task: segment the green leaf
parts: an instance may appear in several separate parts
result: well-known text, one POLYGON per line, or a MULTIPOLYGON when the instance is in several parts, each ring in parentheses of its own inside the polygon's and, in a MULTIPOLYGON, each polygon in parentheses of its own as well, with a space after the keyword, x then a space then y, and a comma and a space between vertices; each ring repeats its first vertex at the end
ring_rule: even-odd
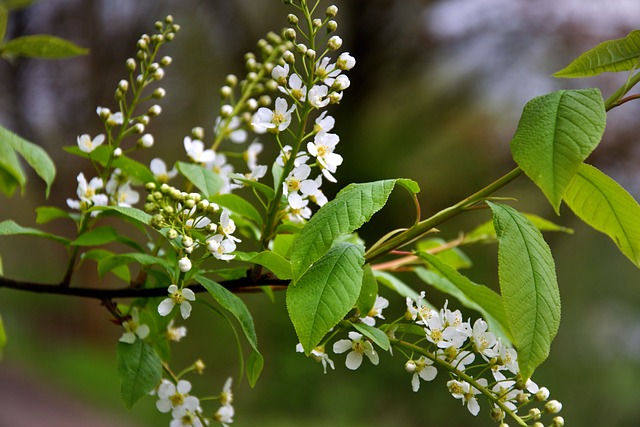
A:
POLYGON ((133 207, 119 206, 95 206, 88 210, 88 212, 101 211, 106 211, 110 213, 115 213, 120 215, 126 218, 132 219, 136 223, 142 225, 148 225, 150 221, 151 216, 145 212, 139 209, 133 207))
POLYGON ((454 297, 465 306, 481 313, 484 319, 491 325, 493 330, 497 328, 503 331, 503 336, 510 337, 509 325, 507 321, 501 297, 493 290, 483 285, 476 284, 453 268, 431 254, 421 253, 420 257, 429 263, 430 270, 418 267, 415 271, 418 277, 435 288, 454 297))
MULTIPOLYGON (((471 267, 472 263, 470 259, 463 251, 456 247, 452 247, 442 251, 437 251, 434 255, 448 265, 456 269, 462 269, 471 267)), ((421 252, 425 252, 442 247, 448 243, 445 240, 440 238, 427 238, 429 239, 420 240, 416 246, 417 250, 421 252)))
POLYGON ((46 59, 58 59, 87 54, 89 50, 79 46, 72 42, 54 36, 46 35, 29 35, 13 39, 0 46, 0 53, 3 55, 22 56, 46 59))
POLYGON ((286 280, 291 279, 291 267, 290 262, 277 253, 270 251, 265 251, 257 253, 253 252, 249 253, 236 252, 236 259, 261 265, 267 268, 272 272, 280 279, 286 280))
POLYGON ((7 342, 7 338, 2 318, 1 314, 0 316, 0 361, 2 360, 3 352, 7 342))
POLYGON ((299 280, 295 286, 289 286, 286 295, 286 301, 288 312, 302 346, 307 356, 321 340, 354 306, 359 296, 363 277, 364 252, 363 247, 345 243, 340 243, 332 248, 315 263, 307 271, 299 280))
POLYGON ((101 226, 89 230, 78 236, 78 238, 71 242, 71 245, 78 246, 96 246, 110 243, 117 240, 119 236, 118 232, 113 227, 107 226, 101 226))
POLYGON ((390 344, 389 337, 381 330, 375 327, 370 326, 362 323, 353 323, 353 327, 360 333, 368 338, 381 348, 386 351, 390 349, 390 344))
POLYGON ((378 292, 378 284, 377 282, 370 264, 366 264, 363 269, 363 281, 359 296, 356 302, 356 306, 360 313, 365 316, 369 313, 374 306, 378 292))
POLYGON ((217 194, 208 200, 228 209, 234 213, 245 217, 253 222, 260 227, 262 227, 263 223, 262 217, 253 205, 237 195, 233 194, 217 194))
POLYGON ((592 166, 583 164, 567 189, 565 200, 573 212, 586 223, 595 229, 608 235, 615 243, 623 254, 629 258, 636 266, 640 267, 640 206, 628 192, 610 177, 592 166))
POLYGON ((9 144, 8 140, 2 137, 2 129, 0 126, 0 170, 3 174, 0 174, 0 180, 2 180, 2 189, 5 194, 10 197, 19 185, 23 190, 26 183, 26 178, 18 157, 13 147, 9 144))
POLYGON ((8 12, 7 8, 4 3, 0 2, 0 44, 1 44, 5 37, 6 33, 8 18, 8 12))
POLYGON ((419 296, 418 292, 402 281, 395 276, 387 272, 379 270, 373 270, 374 275, 377 281, 395 292, 399 295, 404 298, 409 298, 413 300, 417 300, 419 296))
POLYGON ((499 279, 505 313, 515 344, 518 349, 518 362, 523 378, 528 379, 536 368, 548 357, 551 343, 558 330, 560 319, 560 297, 555 270, 555 264, 550 250, 538 229, 521 214, 511 207, 487 202, 493 211, 495 227, 499 242, 499 279))
POLYGON ((98 264, 98 272, 100 277, 103 277, 109 271, 126 283, 130 283, 131 279, 131 275, 128 267, 124 264, 120 264, 113 266, 109 269, 103 268, 104 272, 101 272, 101 264, 102 260, 115 256, 113 252, 103 249, 91 249, 81 254, 80 258, 82 261, 89 260, 95 260, 98 264))
POLYGON ((605 129, 606 117, 604 103, 599 89, 585 89, 581 90, 562 90, 535 98, 526 105, 511 144, 511 150, 514 160, 536 185, 541 189, 552 205, 557 213, 568 185, 582 163, 599 143, 605 129))
POLYGON ((136 263, 145 266, 151 266, 155 265, 162 266, 166 271, 171 272, 172 270, 172 266, 167 260, 151 255, 142 253, 132 252, 134 253, 118 254, 103 258, 98 261, 98 272, 101 278, 108 272, 127 264, 136 263))
POLYGON ((48 197, 52 183, 54 181, 56 172, 55 165, 45 150, 39 146, 24 139, 4 128, 0 126, 0 140, 6 141, 15 151, 19 153, 35 172, 43 179, 46 184, 46 196, 48 197))
POLYGON ((211 295, 222 307, 230 312, 238 320, 245 335, 249 343, 255 351, 258 351, 257 346, 257 338, 253 319, 247 307, 241 299, 219 284, 203 276, 198 275, 194 277, 197 282, 204 286, 211 295))
POLYGON ((51 206, 44 206, 36 208, 36 224, 44 224, 52 221, 58 219, 72 219, 68 212, 57 207, 51 206))
POLYGON ((384 180, 362 184, 350 184, 339 192, 335 199, 329 202, 316 212, 302 230, 294 243, 291 256, 293 277, 295 282, 306 272, 308 268, 328 250, 339 236, 350 233, 357 229, 370 220, 371 217, 385 205, 391 192, 396 184, 401 182, 403 187, 407 188, 412 187, 409 180, 384 180))
POLYGON ((638 61, 640 57, 640 30, 634 30, 624 38, 606 41, 587 51, 582 54, 563 69, 554 74, 555 77, 573 78, 594 76, 603 72, 611 72, 630 71, 635 69, 638 65, 638 61))
MULTIPOLYGON (((494 226, 492 220, 480 225, 464 236, 463 244, 469 244, 478 242, 489 243, 497 242, 497 238, 494 226)), ((573 234, 573 229, 559 225, 537 215, 528 213, 523 213, 523 215, 537 227, 541 232, 562 232, 570 234, 573 234)))
POLYGON ((247 361, 246 371, 249 383, 252 388, 255 386, 264 366, 264 359, 262 355, 256 350, 252 349, 247 361))
POLYGON ((131 178, 135 182, 142 184, 149 182, 155 182, 156 178, 147 166, 124 155, 115 159, 112 164, 113 167, 118 168, 131 178))
POLYGON ((0 236, 13 235, 26 235, 43 238, 49 239, 61 243, 65 245, 69 245, 70 241, 63 237, 44 232, 40 230, 28 227, 22 227, 12 220, 6 220, 1 222, 0 223, 0 236))
POLYGON ((117 363, 118 373, 121 383, 121 396, 126 407, 129 409, 141 398, 147 395, 159 384, 162 374, 162 364, 161 360, 155 351, 147 344, 143 340, 137 339, 134 343, 130 344, 119 342, 117 348, 117 363))
POLYGON ((196 186, 202 193, 205 198, 209 198, 217 194, 223 186, 224 182, 220 176, 211 170, 207 169, 200 165, 182 162, 177 162, 176 165, 181 174, 196 186))

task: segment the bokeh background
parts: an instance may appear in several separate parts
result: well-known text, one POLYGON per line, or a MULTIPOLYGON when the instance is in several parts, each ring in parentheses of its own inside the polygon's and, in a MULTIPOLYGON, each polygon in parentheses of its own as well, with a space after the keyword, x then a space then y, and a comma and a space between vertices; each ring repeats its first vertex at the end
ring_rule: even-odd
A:
MULTIPOLYGON (((427 215, 447 206, 512 169, 508 146, 524 104, 531 98, 559 88, 600 87, 606 96, 625 81, 626 75, 607 75, 575 81, 553 79, 551 74, 600 41, 624 36, 639 24, 640 4, 634 0, 354 0, 337 2, 339 29, 344 48, 358 59, 350 75, 352 84, 339 107, 331 109, 345 162, 337 174, 340 184, 406 176, 421 183, 420 200, 427 215)), ((162 116, 151 125, 157 141, 152 153, 141 153, 139 160, 184 158, 182 139, 195 125, 211 129, 219 103, 218 91, 227 73, 243 74, 243 57, 267 31, 284 28, 289 10, 278 0, 93 0, 48 0, 11 14, 8 37, 47 32, 73 41, 92 50, 89 56, 56 61, 21 59, 11 63, 0 61, 0 123, 45 148, 60 168, 52 193, 45 201, 42 183, 32 176, 26 194, 0 198, 0 220, 11 218, 26 226, 35 225, 34 207, 45 205, 65 206, 66 197, 75 197, 76 174, 88 166, 62 151, 80 134, 100 132, 95 106, 114 107, 113 92, 140 34, 153 32, 153 22, 171 13, 183 29, 165 51, 175 59, 161 85, 167 89, 162 116)), ((563 321, 548 361, 536 372, 535 379, 564 404, 563 415, 570 425, 637 426, 640 421, 640 312, 639 273, 605 237, 583 226, 566 207, 557 218, 540 193, 522 177, 507 189, 519 209, 545 216, 576 231, 574 235, 546 235, 556 258, 563 303, 563 321)), ((95 301, 26 294, 0 288, 0 309, 9 339, 0 368, 0 426, 167 426, 169 418, 156 412, 153 399, 144 399, 129 412, 120 404, 114 345, 122 332, 95 301)), ((476 419, 445 391, 445 374, 413 393, 401 359, 384 356, 378 368, 366 363, 355 373, 344 368, 342 356, 333 357, 338 369, 324 375, 320 366, 294 352, 296 341, 281 294, 272 303, 263 294, 243 297, 253 312, 266 367, 255 390, 243 382, 236 390, 236 426, 377 426, 406 425, 491 426, 485 405, 476 419)), ((197 309, 189 322, 189 336, 174 349, 175 366, 186 366, 201 356, 208 367, 206 376, 194 380, 197 386, 216 394, 229 374, 237 377, 238 364, 231 331, 217 318, 197 309)), ((614 177, 638 199, 640 191, 639 107, 630 103, 611 112, 604 141, 588 160, 614 177)), ((58 281, 64 270, 66 253, 54 244, 29 238, 1 238, 0 247, 5 275, 25 280, 58 281)), ((396 195, 361 235, 370 242, 384 230, 410 223, 406 199, 396 195)), ((476 282, 496 286, 496 246, 469 248, 475 266, 467 272, 476 282)), ((448 239, 489 217, 487 212, 463 217, 442 227, 441 236, 448 239)), ((404 301, 387 294, 393 302, 387 318, 402 314, 404 301)), ((90 264, 76 280, 96 281, 90 264)), ((445 298, 428 289, 435 302, 445 298)), ((329 195, 340 188, 325 185, 329 195)), ((60 233, 73 233, 71 229, 50 229, 60 233)))

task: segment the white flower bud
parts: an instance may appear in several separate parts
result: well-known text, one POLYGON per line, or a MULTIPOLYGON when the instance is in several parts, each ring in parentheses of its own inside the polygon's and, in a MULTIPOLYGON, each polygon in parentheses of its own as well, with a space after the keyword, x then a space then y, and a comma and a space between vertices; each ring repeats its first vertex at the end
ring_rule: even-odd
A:
POLYGON ((299 18, 294 14, 289 14, 287 17, 287 22, 288 20, 289 24, 294 25, 298 24, 299 20, 299 18))
POLYGON ((294 54, 291 51, 287 50, 282 54, 282 56, 283 60, 287 63, 290 64, 294 64, 295 62, 295 58, 294 54))
POLYGON ((287 28, 284 32, 284 37, 289 40, 291 41, 295 41, 296 37, 296 31, 292 28, 287 28))
POLYGON ((185 257, 182 257, 178 262, 179 268, 181 272, 187 272, 192 268, 192 264, 189 258, 185 257))
POLYGON ((202 140, 204 137, 204 129, 201 127, 195 127, 191 129, 191 134, 194 139, 202 140))
POLYGON ((322 20, 317 18, 312 21, 312 25, 317 28, 321 27, 322 25, 322 20))
POLYGON ((555 414, 560 412, 562 408, 562 404, 558 401, 556 400, 552 400, 548 402, 547 402, 544 407, 545 411, 550 414, 555 414))
POLYGON ((129 71, 132 72, 136 69, 136 61, 132 58, 130 58, 126 60, 126 66, 129 71))
POLYGON ((537 420, 541 418, 541 410, 538 408, 531 408, 528 415, 530 416, 532 420, 537 420))
POLYGON ((138 122, 146 126, 149 124, 150 120, 149 116, 145 115, 144 115, 139 118, 138 117, 138 122))
POLYGON ((230 87, 234 87, 236 86, 238 82, 238 78, 234 75, 232 74, 230 74, 226 76, 225 80, 226 84, 230 86, 230 87))
POLYGON ((256 69, 256 65, 257 63, 255 59, 253 58, 248 58, 245 63, 246 69, 250 71, 252 71, 256 69))
POLYGON ((316 56, 316 51, 312 49, 307 49, 309 50, 306 50, 305 54, 309 59, 314 60, 316 56))
POLYGON ((226 85, 220 89, 220 94, 222 98, 227 98, 231 96, 233 92, 231 87, 226 85))
POLYGON ((171 240, 172 240, 178 237, 178 232, 174 229, 169 229, 167 232, 167 237, 171 240))
POLYGON ((341 70, 349 70, 354 67, 356 62, 354 57, 349 54, 348 52, 344 52, 339 56, 337 61, 336 62, 336 66, 341 70))
POLYGON ((558 417, 554 417, 552 421, 552 426, 555 427, 563 427, 565 423, 564 418, 560 416, 556 416, 558 417))
POLYGON ((232 115, 233 111, 233 107, 230 105, 226 104, 220 107, 220 115, 224 118, 226 118, 232 115))
POLYGON ((305 44, 301 43, 299 44, 297 44, 296 47, 297 51, 301 54, 306 54, 308 48, 305 44))
POLYGON ((113 154, 114 157, 120 157, 122 154, 122 150, 119 146, 118 148, 114 149, 113 154))
POLYGON ((157 99, 161 99, 165 97, 166 93, 165 89, 163 88, 156 88, 153 93, 153 97, 157 99))
POLYGON ((164 68, 172 63, 172 57, 168 56, 164 56, 161 60, 160 63, 164 68))
POLYGON ((156 71, 160 68, 160 66, 156 61, 149 66, 149 71, 152 73, 156 71))
POLYGON ((146 134, 145 134, 138 140, 138 144, 143 147, 145 148, 149 148, 153 146, 154 144, 154 136, 148 133, 146 134))
POLYGON ((254 111, 258 108, 258 102, 253 98, 251 98, 246 101, 247 110, 254 111))
POLYGON ((184 235, 181 240, 182 244, 185 248, 188 247, 192 247, 194 243, 193 239, 191 237, 184 235))
POLYGON ((417 366, 414 360, 408 360, 405 364, 405 371, 409 373, 414 373, 416 370, 417 366))
POLYGON ((151 106, 148 110, 147 114, 151 117, 158 116, 160 113, 161 115, 162 110, 161 106, 156 104, 156 105, 151 106))
POLYGON ((258 102, 260 106, 266 107, 271 105, 272 101, 270 96, 266 95, 261 95, 258 101, 258 102))
POLYGON ((328 32, 332 32, 336 31, 338 27, 338 23, 336 21, 332 20, 329 20, 327 24, 327 30, 328 32))
POLYGON ((128 90, 129 84, 127 80, 122 79, 118 84, 118 89, 123 92, 125 92, 128 90))
POLYGON ((342 40, 339 36, 335 35, 337 36, 333 36, 328 40, 327 44, 328 48, 332 50, 336 50, 340 48, 342 45, 342 40))
POLYGON ((333 92, 328 95, 328 99, 329 98, 331 104, 338 104, 341 100, 343 96, 343 92, 333 92))
POLYGON ((333 83, 331 87, 332 90, 341 91, 348 88, 350 85, 350 81, 349 79, 346 75, 342 74, 337 76, 333 83))
POLYGON ((138 123, 133 126, 134 132, 139 133, 139 134, 143 133, 145 129, 145 125, 141 124, 143 123, 138 123))
POLYGON ((105 119, 107 119, 111 116, 111 112, 109 108, 103 107, 97 107, 96 112, 100 118, 105 119))
POLYGON ((138 49, 146 49, 148 44, 147 40, 143 38, 142 38, 138 40, 137 45, 138 49))
POLYGON ((550 394, 550 391, 545 387, 541 387, 535 395, 535 399, 538 401, 545 401, 549 398, 550 394))
POLYGON ((333 5, 330 5, 326 10, 326 16, 331 18, 336 16, 338 14, 338 10, 337 6, 333 5))
POLYGON ((154 72, 153 75, 154 79, 157 80, 161 80, 164 76, 164 70, 161 68, 160 68, 154 72))

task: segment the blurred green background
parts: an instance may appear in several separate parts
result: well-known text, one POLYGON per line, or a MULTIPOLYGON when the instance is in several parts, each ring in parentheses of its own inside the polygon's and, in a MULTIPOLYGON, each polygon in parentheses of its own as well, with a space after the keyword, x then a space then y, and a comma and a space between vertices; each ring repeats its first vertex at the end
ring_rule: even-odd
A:
MULTIPOLYGON (((623 37, 637 25, 640 7, 635 0, 554 1, 454 0, 352 0, 336 2, 343 49, 355 55, 358 63, 349 75, 352 83, 339 107, 331 108, 341 140, 337 150, 346 159, 337 176, 341 184, 395 177, 408 177, 420 182, 423 215, 434 214, 513 168, 507 146, 524 104, 531 98, 559 88, 600 87, 607 97, 627 76, 606 76, 574 82, 549 77, 581 52, 606 39, 623 37)), ((8 38, 44 32, 69 39, 92 50, 89 56, 58 61, 24 60, 0 63, 0 123, 45 148, 60 167, 50 199, 45 200, 41 181, 32 176, 26 194, 0 199, 0 220, 11 218, 28 227, 35 224, 34 208, 43 205, 66 206, 65 199, 75 196, 77 172, 91 170, 63 151, 62 146, 74 145, 77 134, 100 132, 95 106, 114 107, 113 92, 140 34, 153 31, 153 22, 171 13, 183 29, 165 51, 175 59, 161 85, 167 89, 161 118, 151 124, 157 145, 139 160, 184 158, 182 139, 195 125, 211 129, 219 105, 217 92, 228 72, 243 74, 243 57, 267 31, 284 28, 289 10, 278 0, 203 0, 113 1, 49 0, 11 14, 8 38)), ((521 177, 503 193, 518 197, 517 209, 536 213, 576 230, 574 235, 546 235, 556 259, 563 303, 563 320, 550 357, 533 377, 565 405, 562 414, 570 425, 637 426, 640 421, 640 304, 639 273, 605 237, 581 225, 566 207, 558 219, 534 186, 521 177)), ((121 331, 97 302, 0 290, 0 309, 9 339, 0 368, 0 426, 75 425, 95 427, 168 425, 169 418, 156 412, 153 399, 145 399, 128 412, 120 402, 114 348, 121 331)), ((413 394, 401 358, 384 355, 378 368, 366 362, 356 373, 346 370, 343 356, 333 356, 337 369, 324 375, 321 366, 294 352, 297 341, 287 316, 282 293, 272 303, 263 295, 242 296, 253 312, 266 366, 255 390, 243 382, 236 390, 236 426, 377 426, 406 425, 491 426, 486 404, 476 419, 447 394, 444 373, 413 394)), ((230 374, 237 379, 238 364, 232 333, 219 318, 196 308, 185 341, 173 347, 175 366, 186 366, 201 356, 209 368, 194 385, 215 394, 230 374)), ((637 198, 640 193, 637 106, 631 103, 611 113, 604 141, 589 161, 613 176, 637 198)), ((54 244, 29 238, 1 238, 0 249, 6 276, 25 280, 58 281, 64 270, 66 253, 54 244)), ((391 227, 406 226, 412 220, 406 196, 400 194, 364 228, 362 236, 370 243, 391 227)), ((468 252, 476 264, 467 274, 476 282, 496 286, 496 246, 470 247, 468 252)), ((441 237, 449 238, 490 217, 486 211, 456 219, 441 229, 441 237)), ((386 318, 393 318, 404 311, 404 301, 386 293, 392 304, 386 318)), ((89 284, 97 280, 90 264, 75 279, 89 284)), ((324 185, 325 193, 336 193, 341 185, 324 185)), ((445 297, 426 289, 436 302, 445 297)), ((62 234, 74 231, 49 228, 62 234)))

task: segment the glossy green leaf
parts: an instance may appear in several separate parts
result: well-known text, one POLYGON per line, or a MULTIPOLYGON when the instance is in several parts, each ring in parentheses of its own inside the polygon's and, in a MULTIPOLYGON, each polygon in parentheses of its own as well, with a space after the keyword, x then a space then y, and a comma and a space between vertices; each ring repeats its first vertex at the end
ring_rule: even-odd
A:
POLYGON ((119 234, 113 227, 107 226, 101 226, 89 230, 78 236, 78 238, 71 242, 72 245, 79 246, 96 246, 110 243, 117 240, 119 234))
POLYGON ((569 186, 565 198, 567 204, 577 216, 593 228, 606 234, 613 240, 623 254, 629 258, 636 266, 640 267, 640 207, 634 198, 614 180, 594 167, 589 165, 583 164, 569 186))
POLYGON ((374 343, 381 348, 386 351, 390 349, 390 344, 389 337, 381 330, 375 327, 370 326, 362 323, 353 323, 353 327, 360 333, 364 336, 368 338, 374 343))
POLYGON ((4 326, 3 320, 1 314, 0 317, 0 361, 2 361, 3 351, 7 343, 7 338, 4 326))
POLYGON ((0 54, 4 55, 19 56, 47 59, 58 59, 88 54, 88 49, 79 46, 72 42, 54 36, 46 35, 28 35, 13 39, 0 46, 0 54))
POLYGON ((557 214, 568 185, 582 163, 600 142, 605 128, 606 118, 604 103, 599 89, 585 89, 581 90, 561 90, 535 98, 526 105, 511 144, 511 150, 514 160, 533 182, 541 189, 552 205, 557 214))
MULTIPOLYGON (((464 236, 463 244, 469 244, 478 242, 491 243, 497 241, 497 237, 492 219, 480 225, 464 236)), ((560 225, 534 214, 524 213, 522 214, 530 221, 542 232, 562 232, 570 234, 574 233, 573 229, 566 227, 560 225)))
POLYGON ((210 198, 218 193, 225 183, 220 176, 214 172, 200 165, 182 162, 177 162, 176 166, 180 173, 197 187, 202 193, 205 198, 210 198))
POLYGON ((140 225, 148 225, 150 221, 151 216, 145 212, 137 208, 124 206, 95 206, 88 210, 89 212, 100 211, 104 211, 117 214, 132 220, 136 223, 140 225))
MULTIPOLYGON (((15 190, 19 185, 23 190, 26 183, 26 178, 18 157, 15 151, 8 141, 0 136, 0 179, 2 183, 1 189, 6 196, 12 196, 15 190)), ((2 131, 0 127, 0 129, 0 134, 2 131)))
POLYGON ((378 284, 370 264, 366 264, 363 269, 363 281, 359 296, 356 302, 356 306, 359 312, 364 316, 368 314, 374 306, 378 293, 378 284))
POLYGON ((46 189, 45 193, 48 198, 51 186, 55 178, 56 172, 55 165, 44 149, 37 145, 24 139, 4 128, 0 126, 0 140, 6 141, 16 152, 20 154, 29 165, 43 180, 46 184, 46 189))
POLYGON ((212 202, 214 202, 236 214, 243 216, 253 222, 260 227, 263 225, 262 217, 253 205, 243 198, 234 194, 219 194, 208 199, 212 202))
POLYGON ((0 222, 0 236, 13 235, 25 235, 49 239, 66 245, 70 244, 69 240, 63 237, 44 232, 40 230, 28 227, 24 227, 19 225, 13 220, 7 220, 0 222))
POLYGON ((508 206, 488 202, 493 212, 495 227, 499 241, 498 270, 502 299, 508 324, 518 351, 518 360, 521 374, 527 380, 536 368, 548 357, 551 343, 558 330, 560 319, 560 297, 555 270, 555 264, 550 250, 538 229, 520 213, 508 206))
POLYGON ((239 174, 232 174, 232 180, 240 182, 246 186, 254 189, 258 191, 267 197, 267 201, 273 200, 275 196, 275 191, 270 187, 255 180, 247 179, 243 175, 239 174))
POLYGON ((142 340, 137 339, 134 343, 130 344, 119 342, 117 348, 117 363, 118 373, 121 383, 121 397, 126 407, 130 409, 139 399, 147 395, 159 384, 162 374, 162 361, 153 349, 142 340))
POLYGON ((354 306, 359 296, 363 277, 364 251, 362 247, 346 243, 340 243, 332 248, 315 263, 307 271, 299 280, 295 286, 288 287, 286 295, 286 302, 289 315, 304 350, 307 356, 322 339, 354 306))
POLYGON ((41 224, 48 223, 57 219, 71 219, 69 212, 54 206, 44 206, 36 208, 36 223, 41 224))
POLYGON ((587 51, 582 54, 563 69, 554 74, 555 77, 563 77, 570 78, 594 76, 603 72, 611 72, 630 71, 637 68, 640 57, 640 30, 634 30, 625 37, 618 39, 606 41, 587 51))
POLYGON ((135 183, 140 184, 144 184, 148 182, 155 182, 156 178, 147 166, 124 155, 123 155, 114 159, 112 165, 113 167, 118 168, 131 179, 135 183))
POLYGON ((255 385, 263 369, 264 365, 264 357, 256 350, 252 349, 247 361, 246 370, 249 383, 251 387, 255 387, 255 385))
POLYGON ((261 265, 265 267, 275 274, 280 279, 286 280, 291 279, 291 265, 289 261, 276 253, 271 251, 265 251, 257 253, 253 252, 249 253, 236 252, 236 259, 261 265))
POLYGON ((257 346, 257 338, 253 319, 248 309, 243 301, 237 296, 219 284, 210 279, 200 275, 193 277, 196 281, 205 287, 209 293, 222 307, 230 312, 238 321, 248 341, 254 350, 258 351, 257 346))
POLYGON ((412 185, 410 180, 386 180, 360 184, 350 184, 339 192, 335 199, 324 205, 307 223, 294 243, 291 256, 293 277, 296 282, 316 260, 325 254, 339 236, 351 233, 369 221, 371 217, 385 205, 391 192, 397 183, 402 182, 403 187, 418 190, 417 185, 412 185))

